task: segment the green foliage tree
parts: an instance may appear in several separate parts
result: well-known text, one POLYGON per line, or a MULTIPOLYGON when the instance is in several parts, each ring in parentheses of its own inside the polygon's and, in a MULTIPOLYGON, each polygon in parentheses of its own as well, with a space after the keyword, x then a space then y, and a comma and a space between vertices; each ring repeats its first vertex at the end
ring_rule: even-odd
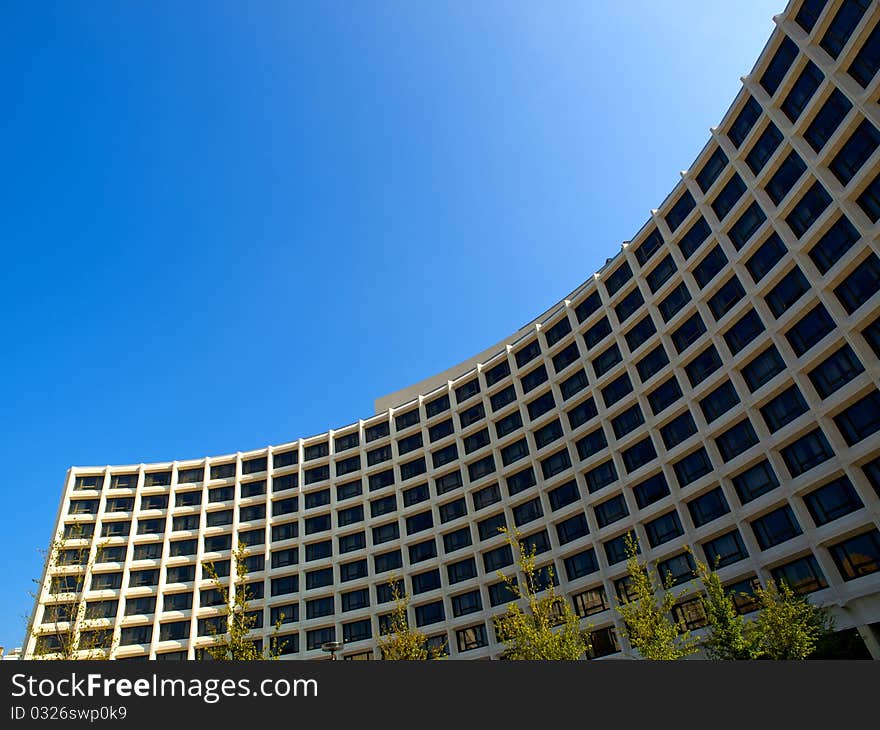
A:
POLYGON ((581 658, 591 647, 589 634, 580 628, 580 619, 567 601, 556 593, 553 578, 552 567, 548 568, 546 587, 542 582, 536 562, 535 547, 527 548, 519 532, 511 533, 502 528, 512 548, 518 556, 517 565, 525 580, 521 585, 516 579, 499 571, 499 575, 515 598, 509 603, 505 614, 494 619, 497 636, 506 646, 505 657, 515 660, 575 660, 581 658), (525 602, 525 611, 520 605, 519 601, 525 602))
POLYGON ((222 615, 226 620, 226 631, 221 634, 212 625, 211 629, 215 642, 205 649, 214 660, 236 661, 275 660, 280 656, 283 650, 283 644, 277 635, 284 618, 282 613, 274 627, 274 634, 270 637, 268 645, 261 650, 251 634, 257 623, 257 617, 250 611, 250 601, 254 597, 247 584, 248 570, 246 559, 246 545, 240 540, 230 556, 235 570, 234 590, 222 581, 213 562, 204 564, 205 572, 212 581, 222 597, 223 605, 222 615))
POLYGON ((423 632, 409 625, 408 617, 409 595, 402 590, 402 581, 393 576, 388 581, 395 604, 394 609, 390 615, 388 623, 383 629, 379 642, 379 646, 383 660, 412 660, 419 661, 439 659, 446 655, 445 646, 439 647, 429 647, 427 638, 423 632))
POLYGON ((86 534, 81 524, 74 524, 68 534, 59 531, 44 554, 46 566, 44 582, 33 580, 37 588, 32 593, 35 599, 45 595, 42 617, 38 625, 29 623, 27 634, 35 639, 31 658, 45 660, 105 660, 111 657, 115 645, 111 620, 101 618, 91 611, 85 597, 85 583, 95 563, 100 561, 105 543, 97 542, 93 554, 91 536, 86 534))
POLYGON ((709 569, 707 564, 696 559, 696 573, 702 585, 704 592, 700 597, 708 624, 707 635, 702 641, 702 646, 711 660, 746 660, 752 658, 752 640, 745 621, 738 611, 731 596, 723 587, 717 572, 709 569))
POLYGON ((624 621, 626 634, 630 644, 647 660, 677 660, 694 653, 697 649, 697 643, 688 630, 684 630, 673 619, 671 613, 678 598, 672 592, 668 577, 661 588, 648 567, 641 564, 638 557, 638 543, 632 532, 626 535, 627 567, 629 582, 629 594, 626 601, 618 601, 616 608, 624 621))
POLYGON ((821 640, 833 631, 833 618, 827 609, 811 604, 807 596, 797 596, 785 582, 777 583, 771 579, 765 588, 757 588, 755 594, 760 610, 757 618, 748 626, 752 657, 781 660, 796 660, 805 659, 813 653, 821 640))

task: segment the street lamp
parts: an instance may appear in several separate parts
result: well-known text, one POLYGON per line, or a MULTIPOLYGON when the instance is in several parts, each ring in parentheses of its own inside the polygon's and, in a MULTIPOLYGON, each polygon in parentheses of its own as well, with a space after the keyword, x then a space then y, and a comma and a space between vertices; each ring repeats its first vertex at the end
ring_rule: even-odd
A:
POLYGON ((343 643, 338 641, 331 641, 327 642, 324 642, 321 646, 322 651, 330 653, 330 659, 335 660, 336 658, 335 653, 343 648, 343 643))

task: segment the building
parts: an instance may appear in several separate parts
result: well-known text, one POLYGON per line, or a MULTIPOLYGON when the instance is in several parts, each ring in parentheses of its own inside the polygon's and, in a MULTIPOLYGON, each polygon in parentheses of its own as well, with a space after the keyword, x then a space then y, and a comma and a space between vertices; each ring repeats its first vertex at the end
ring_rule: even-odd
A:
MULTIPOLYGON (((106 617, 118 658, 193 658, 209 639, 217 596, 201 565, 227 559, 236 540, 246 542, 260 625, 265 636, 281 613, 289 658, 320 657, 324 641, 343 641, 345 658, 374 656, 381 615, 390 611, 388 577, 403 574, 412 600, 410 619, 431 637, 447 641, 452 658, 495 658, 501 653, 490 620, 509 600, 496 573, 512 565, 499 525, 521 529, 556 575, 562 592, 593 627, 595 655, 613 655, 622 647, 613 603, 625 574, 623 536, 634 528, 645 557, 684 582, 691 576, 685 545, 714 563, 726 584, 747 593, 754 580, 780 579, 834 609, 838 625, 880 658, 880 195, 880 5, 864 0, 792 0, 734 102, 691 167, 646 225, 595 275, 532 323, 466 363, 376 402, 376 414, 352 425, 265 449, 204 460, 69 470, 58 513, 58 529, 86 545, 107 541, 86 575, 91 615, 106 617)), ((57 590, 74 567, 53 567, 35 606, 36 627, 45 625, 47 607, 64 600, 57 590)), ((679 610, 696 622, 692 603, 679 610)), ((34 654, 36 641, 29 636, 24 652, 34 654)))

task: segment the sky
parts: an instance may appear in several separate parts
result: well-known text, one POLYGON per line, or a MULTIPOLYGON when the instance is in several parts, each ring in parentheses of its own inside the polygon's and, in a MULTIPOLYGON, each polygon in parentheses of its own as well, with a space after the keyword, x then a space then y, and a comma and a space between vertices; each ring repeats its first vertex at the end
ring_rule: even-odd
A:
POLYGON ((453 366, 518 329, 581 284, 641 228, 708 141, 769 37, 785 0, 699 0, 607 2, 396 1, 352 2, 18 2, 0 7, 0 170, 0 324, 4 345, 0 366, 0 436, 3 596, 0 606, 0 646, 21 646, 33 579, 39 577, 68 467, 187 459, 244 451, 305 437, 371 416, 375 399, 453 366))

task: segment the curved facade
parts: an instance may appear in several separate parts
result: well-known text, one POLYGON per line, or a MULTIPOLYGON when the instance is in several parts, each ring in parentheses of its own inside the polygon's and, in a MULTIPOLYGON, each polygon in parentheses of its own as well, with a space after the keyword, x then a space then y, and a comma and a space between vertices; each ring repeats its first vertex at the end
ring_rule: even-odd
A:
MULTIPOLYGON (((634 528, 646 558, 685 581, 691 576, 685 546, 718 566, 724 582, 746 591, 751 581, 782 578, 815 601, 834 607, 839 629, 856 627, 876 657, 880 614, 880 177, 880 6, 867 0, 790 2, 743 88, 691 168, 645 226, 607 265, 553 309, 492 350, 442 375, 377 402, 377 414, 342 429, 256 451, 194 461, 69 470, 58 516, 58 530, 77 522, 107 545, 87 575, 88 600, 114 633, 115 657, 193 658, 210 639, 209 622, 218 612, 202 563, 227 560, 236 539, 249 544, 249 567, 264 634, 283 610, 287 658, 320 657, 322 641, 343 640, 345 657, 373 657, 382 616, 392 608, 386 588, 389 575, 403 576, 412 600, 409 618, 429 636, 447 641, 452 658, 497 657, 501 652, 490 619, 508 603, 496 571, 512 569, 511 555, 498 526, 516 527, 536 546, 542 564, 553 565, 560 591, 593 627, 597 656, 620 650, 613 604, 625 572, 623 536, 634 528)), ((44 624, 46 606, 61 600, 50 579, 74 568, 54 567, 35 608, 35 626, 44 624)), ((693 605, 683 604, 681 614, 698 625, 693 605)))

